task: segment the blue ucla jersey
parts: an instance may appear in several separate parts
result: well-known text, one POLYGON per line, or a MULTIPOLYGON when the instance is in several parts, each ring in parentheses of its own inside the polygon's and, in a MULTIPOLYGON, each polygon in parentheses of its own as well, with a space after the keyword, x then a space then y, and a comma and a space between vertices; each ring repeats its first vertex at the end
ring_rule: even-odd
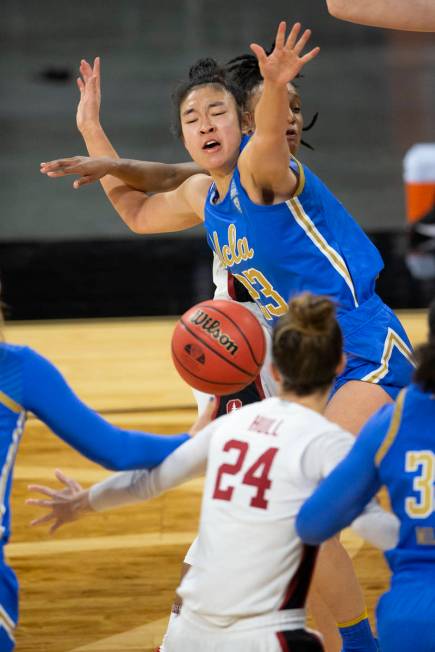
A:
POLYGON ((401 393, 395 406, 390 406, 379 413, 370 425, 370 430, 376 430, 381 439, 375 458, 381 484, 385 485, 388 491, 393 511, 400 520, 400 537, 396 548, 386 554, 393 572, 401 571, 422 562, 429 562, 432 569, 435 559, 435 396, 424 392, 416 385, 412 385, 401 393))
POLYGON ((320 543, 348 525, 359 514, 370 499, 377 493, 381 486, 385 486, 389 494, 392 509, 400 521, 400 535, 396 547, 385 554, 395 574, 416 564, 429 562, 429 567, 435 575, 435 395, 423 392, 417 385, 413 384, 401 391, 396 403, 383 406, 364 426, 347 458, 336 468, 305 504, 299 513, 297 527, 303 539, 312 544, 320 543))
MULTIPOLYGON (((381 384, 394 399, 401 387, 410 382, 412 367, 411 345, 400 323, 394 314, 375 293, 376 280, 384 265, 379 252, 345 208, 311 170, 293 159, 290 164, 299 177, 299 186, 294 197, 286 202, 274 205, 258 205, 251 201, 241 184, 239 170, 235 169, 228 192, 223 199, 219 198, 215 184, 211 185, 205 205, 205 224, 208 242, 223 266, 246 288, 261 310, 265 321, 271 325, 288 310, 288 300, 302 291, 325 295, 335 300, 337 307, 337 315, 344 337, 344 347, 349 359, 345 374, 338 378, 335 390, 349 380, 361 380, 381 384)), ((242 144, 242 149, 250 139, 244 138, 242 144)))
POLYGON ((397 545, 385 553, 393 573, 390 588, 381 598, 377 608, 377 627, 381 650, 385 652, 433 652, 435 648, 435 633, 432 624, 435 620, 435 396, 423 392, 417 385, 411 385, 408 389, 402 390, 396 403, 385 406, 367 422, 348 455, 315 491, 301 509, 297 517, 296 528, 305 543, 320 544, 351 523, 383 485, 387 488, 392 508, 399 521, 400 527, 397 545))
MULTIPOLYGON (((286 311, 288 300, 297 293, 305 291, 329 296, 337 301, 339 315, 356 309, 374 295, 376 279, 383 267, 382 256, 343 206, 309 168, 293 160, 292 165, 299 177, 299 187, 295 197, 280 204, 264 206, 253 203, 241 185, 239 171, 235 170, 227 195, 220 202, 215 185, 211 186, 206 202, 205 223, 209 243, 221 262, 248 290, 261 309, 266 320, 272 322, 286 311)), ((244 139, 242 147, 249 141, 244 139)))

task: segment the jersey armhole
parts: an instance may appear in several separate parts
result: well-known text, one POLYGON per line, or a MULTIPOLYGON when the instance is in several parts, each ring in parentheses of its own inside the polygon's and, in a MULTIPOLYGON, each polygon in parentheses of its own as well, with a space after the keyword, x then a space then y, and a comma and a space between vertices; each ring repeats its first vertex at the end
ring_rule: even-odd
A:
POLYGON ((298 196, 303 192, 305 185, 305 173, 302 164, 291 154, 290 166, 290 167, 297 177, 298 181, 296 188, 292 195, 292 199, 298 196), (297 172, 291 164, 292 163, 296 164, 297 172))

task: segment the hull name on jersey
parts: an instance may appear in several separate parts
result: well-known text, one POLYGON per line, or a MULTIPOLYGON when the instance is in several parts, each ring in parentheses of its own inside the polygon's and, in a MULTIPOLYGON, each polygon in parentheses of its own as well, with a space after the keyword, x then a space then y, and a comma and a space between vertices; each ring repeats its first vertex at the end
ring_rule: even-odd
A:
POLYGON ((218 234, 215 230, 213 233, 214 250, 222 263, 225 267, 230 267, 241 262, 253 258, 254 254, 254 250, 250 248, 246 237, 237 239, 237 233, 235 224, 230 224, 228 228, 228 245, 220 246, 218 234))
POLYGON ((262 434, 274 436, 277 436, 277 431, 282 422, 282 420, 271 419, 258 415, 251 424, 248 429, 248 430, 262 434))
POLYGON ((238 345, 226 334, 222 333, 220 320, 216 320, 210 317, 208 313, 202 310, 197 310, 192 316, 189 321, 194 324, 200 326, 202 330, 203 330, 211 336, 232 355, 234 356, 238 349, 238 345))

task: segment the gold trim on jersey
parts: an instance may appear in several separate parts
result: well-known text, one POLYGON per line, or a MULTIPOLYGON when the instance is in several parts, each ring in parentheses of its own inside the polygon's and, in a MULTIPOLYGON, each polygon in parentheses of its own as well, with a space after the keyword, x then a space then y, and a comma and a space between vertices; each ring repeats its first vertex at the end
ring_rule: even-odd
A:
POLYGON ((8 396, 1 391, 0 392, 0 403, 1 403, 13 412, 18 413, 22 412, 23 408, 16 402, 8 396))
POLYGON ((12 619, 6 611, 2 605, 0 605, 0 627, 4 628, 7 634, 14 644, 15 643, 14 632, 16 625, 12 619))
POLYGON ((351 275, 343 258, 334 248, 330 246, 324 237, 316 227, 310 217, 306 214, 300 201, 295 197, 285 202, 296 221, 315 245, 327 259, 344 280, 351 292, 355 307, 359 306, 354 285, 352 279, 351 275))
POLYGON ((407 359, 415 367, 415 363, 411 349, 407 345, 404 341, 394 330, 389 327, 388 330, 384 345, 383 353, 381 359, 381 363, 378 368, 368 374, 361 379, 363 381, 373 383, 377 383, 388 374, 389 368, 389 363, 395 346, 407 359))
POLYGON ((385 456, 396 438, 401 422, 404 402, 406 394, 406 389, 402 389, 397 399, 394 409, 390 425, 384 439, 377 452, 375 458, 375 465, 379 466, 385 456))
POLYGON ((298 159, 292 155, 291 154, 291 159, 297 164, 298 168, 298 184, 296 189, 292 196, 292 198, 294 198, 301 194, 304 189, 305 185, 305 173, 303 167, 303 166, 299 161, 298 159))

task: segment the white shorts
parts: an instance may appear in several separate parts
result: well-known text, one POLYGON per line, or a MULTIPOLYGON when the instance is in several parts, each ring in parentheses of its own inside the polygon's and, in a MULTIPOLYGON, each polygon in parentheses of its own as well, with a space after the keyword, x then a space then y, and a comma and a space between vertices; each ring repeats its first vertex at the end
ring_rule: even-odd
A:
POLYGON ((172 623, 165 640, 165 652, 323 652, 323 647, 318 636, 301 627, 295 628, 295 623, 304 619, 304 610, 296 610, 289 612, 284 611, 253 618, 244 618, 227 627, 214 627, 187 609, 184 604, 180 615, 172 623))

